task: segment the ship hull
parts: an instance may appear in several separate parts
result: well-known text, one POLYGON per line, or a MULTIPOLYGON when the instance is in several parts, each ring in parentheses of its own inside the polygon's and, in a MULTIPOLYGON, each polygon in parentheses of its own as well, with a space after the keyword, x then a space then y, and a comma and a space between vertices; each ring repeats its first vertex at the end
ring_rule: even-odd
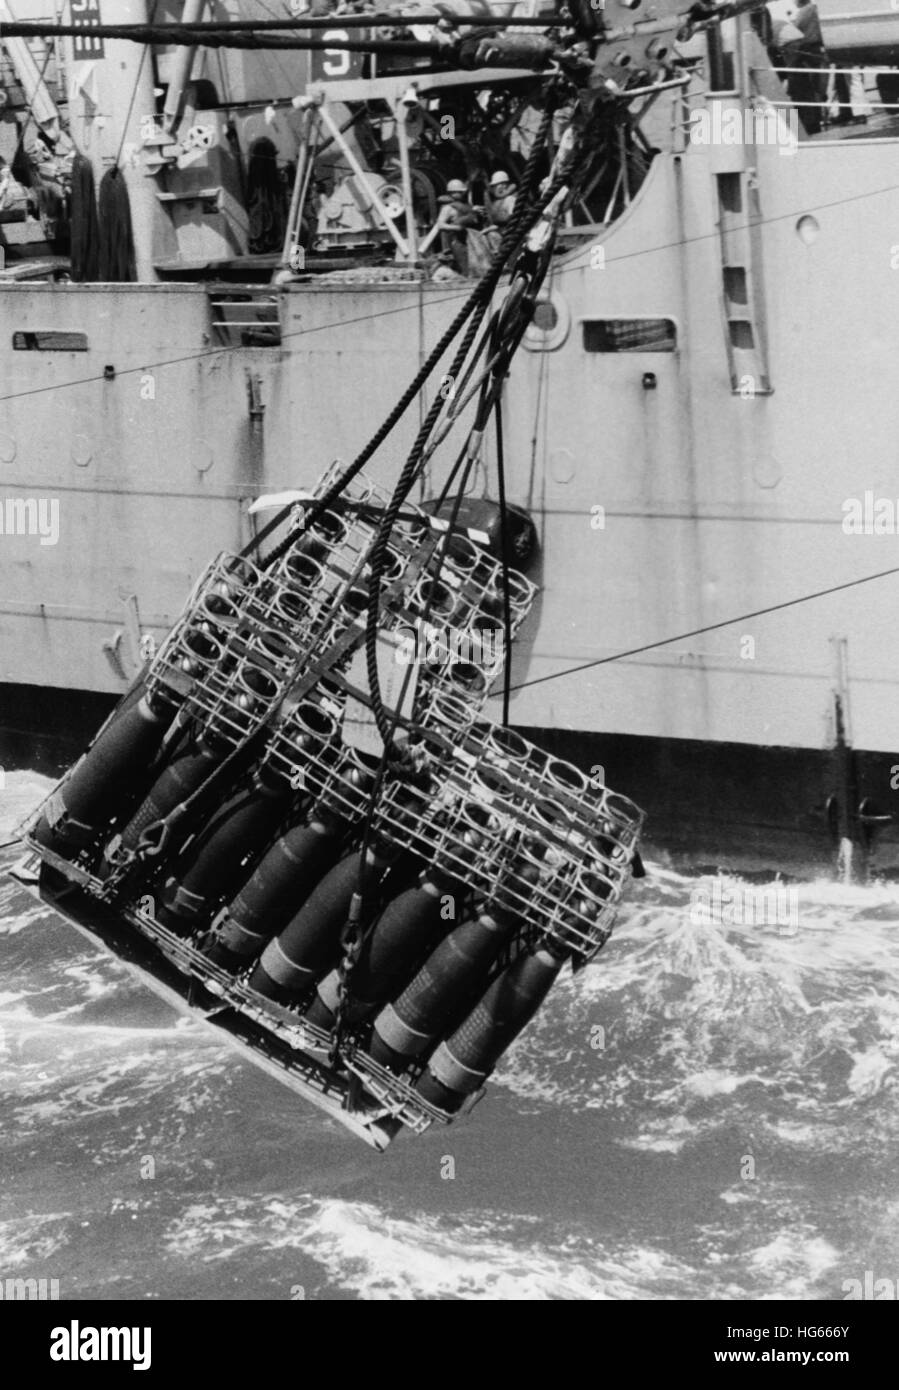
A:
MULTIPOLYGON (((577 765, 594 778, 622 787, 647 811, 646 853, 695 870, 729 868, 750 873, 778 872, 800 876, 832 872, 840 857, 839 799, 842 794, 848 805, 866 807, 867 824, 849 823, 856 842, 856 870, 899 879, 899 827, 888 818, 889 804, 883 793, 899 769, 899 753, 851 750, 843 756, 831 749, 809 749, 613 734, 603 731, 515 726, 518 731, 556 756, 577 765)), ((114 708, 116 698, 94 692, 7 685, 3 690, 4 727, 0 731, 1 760, 7 769, 26 767, 56 777, 75 760, 114 708)))

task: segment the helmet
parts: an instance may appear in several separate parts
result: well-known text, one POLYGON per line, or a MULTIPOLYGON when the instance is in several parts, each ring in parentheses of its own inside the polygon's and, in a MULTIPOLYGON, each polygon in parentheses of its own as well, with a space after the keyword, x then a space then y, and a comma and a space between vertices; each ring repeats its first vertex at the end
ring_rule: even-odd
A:
POLYGON ((510 184, 514 182, 506 172, 498 170, 491 175, 489 182, 489 187, 493 188, 501 185, 510 184))
POLYGON ((462 180, 456 179, 452 179, 447 183, 446 190, 449 195, 467 195, 467 186, 462 180))

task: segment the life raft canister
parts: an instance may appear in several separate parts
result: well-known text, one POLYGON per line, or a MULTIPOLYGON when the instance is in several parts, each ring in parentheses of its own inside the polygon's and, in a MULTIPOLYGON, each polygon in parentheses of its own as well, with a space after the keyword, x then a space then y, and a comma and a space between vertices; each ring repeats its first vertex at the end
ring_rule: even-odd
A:
POLYGON ((142 693, 119 709, 78 763, 43 813, 33 832, 36 841, 64 857, 70 857, 96 837, 103 828, 128 807, 147 785, 153 763, 176 713, 177 697, 166 692, 142 693))
POLYGON ((353 897, 359 891, 363 898, 376 889, 395 850, 385 848, 374 842, 364 854, 359 850, 345 857, 318 883, 293 919, 279 936, 266 947, 250 979, 250 987, 276 1002, 285 1002, 300 996, 339 956, 343 929, 348 920, 353 897))
POLYGON ((205 953, 212 962, 227 970, 238 971, 255 959, 270 940, 283 929, 320 880, 333 866, 349 824, 338 816, 319 810, 306 822, 293 826, 267 851, 247 881, 213 927, 205 953))
POLYGON ((496 977, 475 1007, 450 1036, 437 1047, 416 1087, 422 1098, 450 1114, 459 1109, 467 1096, 480 1088, 501 1056, 538 1010, 562 968, 563 959, 542 948, 524 953, 496 977))
MULTIPOLYGON (((348 1023, 361 1022, 404 988, 418 965, 453 923, 442 915, 447 897, 457 903, 461 891, 453 881, 432 868, 420 874, 419 882, 390 899, 366 935, 351 977, 352 992, 348 997, 346 1015, 348 1023)), ((309 1022, 329 1030, 334 1024, 339 997, 339 974, 335 969, 320 982, 314 999, 305 1016, 309 1022)))

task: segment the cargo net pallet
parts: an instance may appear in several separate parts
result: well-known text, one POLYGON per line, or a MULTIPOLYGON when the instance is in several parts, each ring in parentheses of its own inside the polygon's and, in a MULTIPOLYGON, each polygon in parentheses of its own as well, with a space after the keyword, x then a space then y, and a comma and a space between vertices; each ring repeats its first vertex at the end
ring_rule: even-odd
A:
MULTIPOLYGON (((74 892, 59 908, 86 926, 91 906, 174 970, 189 1004, 201 990, 205 1014, 262 1064, 380 1148, 403 1126, 416 1132, 470 1109, 502 1053, 535 1013, 567 960, 575 969, 593 957, 607 939, 635 854, 643 815, 633 803, 482 716, 491 686, 503 667, 505 631, 514 636, 528 615, 537 590, 464 534, 450 533, 420 508, 406 507, 390 538, 382 571, 378 627, 378 677, 403 761, 385 770, 367 682, 364 648, 373 544, 388 497, 362 476, 308 526, 292 529, 267 562, 223 554, 209 566, 159 652, 81 758, 40 806, 24 832, 31 848, 74 892)), ((308 505, 328 491, 334 472, 322 478, 308 505)))

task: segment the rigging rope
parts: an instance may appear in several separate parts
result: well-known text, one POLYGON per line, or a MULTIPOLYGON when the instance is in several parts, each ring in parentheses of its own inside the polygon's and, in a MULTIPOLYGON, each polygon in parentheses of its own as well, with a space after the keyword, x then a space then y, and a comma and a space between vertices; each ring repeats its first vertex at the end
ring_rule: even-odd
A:
POLYGON ((437 11, 407 14, 396 13, 306 15, 297 19, 225 21, 195 21, 186 26, 175 22, 92 25, 43 21, 11 21, 0 24, 0 36, 24 37, 88 35, 96 37, 132 38, 136 41, 155 42, 157 33, 167 36, 159 42, 169 43, 168 34, 175 33, 198 35, 205 43, 207 35, 270 34, 277 31, 299 32, 334 29, 404 28, 438 25, 442 28, 495 26, 500 27, 522 27, 540 30, 572 27, 569 17, 551 14, 532 16, 505 16, 485 14, 448 14, 437 11))
MULTIPOLYGON (((401 690, 391 717, 389 739, 385 741, 379 765, 367 806, 359 854, 359 876, 347 920, 341 935, 341 955, 338 967, 337 998, 329 1057, 333 1065, 339 1054, 344 1034, 352 974, 360 953, 363 940, 365 896, 364 887, 365 866, 373 832, 373 823, 384 779, 390 767, 390 752, 398 725, 413 667, 411 661, 406 670, 401 690)), ((447 487, 468 456, 456 495, 447 530, 442 539, 436 565, 436 575, 440 573, 451 543, 468 482, 475 460, 464 447, 453 468, 447 487)), ((427 593, 421 620, 423 633, 427 633, 427 628, 436 594, 433 584, 427 593)))
MULTIPOLYGON (((525 195, 526 183, 537 164, 551 115, 545 116, 535 140, 519 188, 520 211, 517 202, 513 216, 505 231, 491 266, 472 291, 385 420, 354 460, 321 498, 310 507, 303 518, 302 533, 308 531, 323 513, 329 509, 381 446, 418 395, 451 344, 461 331, 471 315, 480 311, 491 299, 508 260, 523 231, 527 216, 534 216, 529 194, 525 195)), ((280 510, 245 548, 244 556, 257 548, 284 520, 292 509, 288 506, 280 510)), ((267 566, 276 563, 295 541, 296 536, 287 536, 279 543, 266 559, 267 566)), ((451 370, 449 376, 459 375, 451 370)))
MULTIPOLYGON (((378 611, 382 572, 390 536, 402 506, 414 484, 427 443, 446 402, 439 394, 428 411, 401 473, 389 505, 381 521, 371 552, 370 595, 366 641, 366 660, 373 715, 382 738, 389 744, 389 724, 381 695, 377 666, 378 611)), ((462 370, 503 268, 513 249, 539 215, 540 208, 535 206, 537 172, 559 96, 555 85, 548 94, 545 111, 524 170, 512 218, 502 239, 494 264, 482 281, 472 316, 450 369, 450 380, 455 382, 462 370)), ((550 189, 543 197, 546 202, 552 194, 550 189)))
MULTIPOLYGON (((388 771, 397 771, 397 750, 394 741, 412 668, 407 667, 400 695, 391 713, 386 710, 381 693, 378 666, 378 645, 381 583, 389 540, 404 503, 426 461, 426 448, 446 401, 439 393, 425 417, 380 523, 370 554, 369 595, 366 630, 366 671, 372 712, 384 745, 364 818, 357 885, 342 934, 335 1017, 331 1035, 331 1060, 336 1061, 342 1043, 353 970, 360 953, 364 921, 366 865, 381 788, 388 771)), ((509 360, 529 321, 529 315, 521 313, 522 299, 514 281, 502 310, 496 313, 467 369, 466 380, 487 344, 491 345, 492 364, 481 385, 476 417, 443 492, 445 498, 460 467, 462 472, 449 521, 433 571, 433 581, 427 592, 422 621, 425 633, 436 593, 436 584, 452 542, 468 480, 479 454, 476 447, 501 392, 509 360)), ((513 215, 503 235, 495 260, 470 303, 470 315, 452 364, 450 378, 454 383, 463 371, 501 273, 511 253, 538 218, 553 189, 547 190, 537 199, 537 173, 557 103, 557 92, 552 91, 524 170, 513 215)), ((507 651, 511 625, 508 592, 508 567, 504 565, 505 636, 507 651)), ((545 273, 552 242, 539 268, 545 273)), ((501 520, 506 528, 504 483, 501 520)), ((368 457, 374 449, 368 446, 360 457, 368 457)))
POLYGON ((495 400, 494 412, 498 487, 500 514, 500 529, 503 596, 503 633, 504 651, 502 725, 508 728, 510 715, 511 675, 511 609, 508 544, 508 514, 506 493, 502 406, 502 389, 495 400))
POLYGON ((891 568, 777 603, 755 611, 738 615, 710 624, 599 658, 512 686, 512 690, 521 690, 559 679, 623 659, 649 652, 674 643, 777 612, 889 577, 899 574, 899 565, 891 568))
MULTIPOLYGON (((89 36, 93 38, 172 46, 272 51, 311 51, 393 55, 400 57, 427 57, 450 66, 457 66, 453 45, 430 40, 402 39, 298 38, 240 32, 202 31, 190 26, 86 26, 70 25, 57 26, 16 24, 0 24, 0 37, 36 37, 89 36)), ((519 69, 532 65, 521 52, 504 59, 501 54, 492 55, 490 67, 519 69)), ((541 69, 549 65, 548 55, 539 54, 533 60, 541 69)), ((483 33, 486 38, 493 30, 487 27, 483 33)))

